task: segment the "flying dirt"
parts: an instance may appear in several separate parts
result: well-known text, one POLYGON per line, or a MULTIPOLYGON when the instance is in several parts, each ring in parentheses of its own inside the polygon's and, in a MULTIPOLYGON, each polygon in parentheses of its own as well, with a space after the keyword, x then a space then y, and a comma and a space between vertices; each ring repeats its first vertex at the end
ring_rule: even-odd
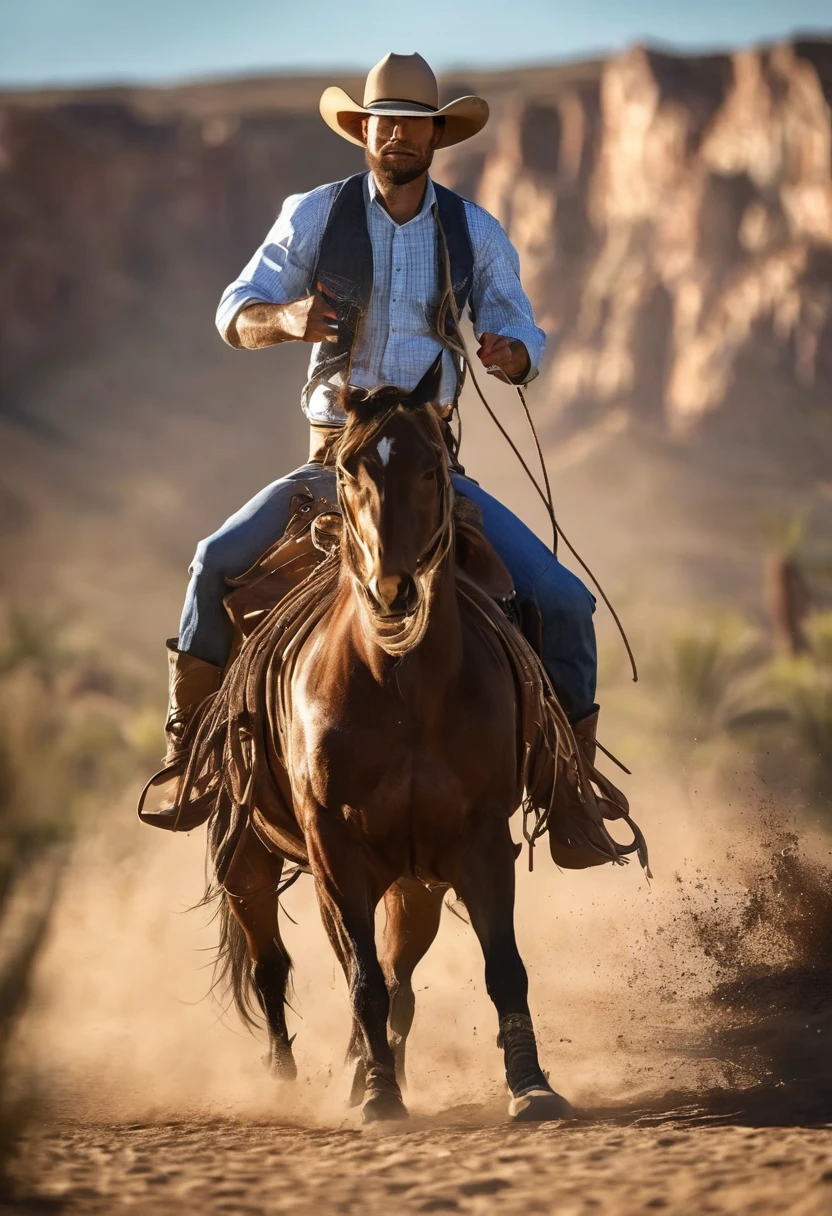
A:
POLYGON ((780 825, 763 803, 738 812, 716 805, 693 812, 669 783, 645 805, 653 822, 655 880, 649 885, 635 866, 592 875, 560 874, 541 857, 519 884, 518 935, 528 964, 542 1050, 553 1084, 574 1101, 576 1119, 529 1128, 507 1126, 494 1014, 484 990, 476 940, 465 920, 445 912, 438 940, 416 974, 417 1012, 412 1041, 408 1129, 367 1132, 343 1105, 350 1081, 343 1060, 350 1025, 346 993, 323 934, 311 890, 301 882, 283 897, 282 927, 297 970, 289 1018, 300 1075, 296 1085, 276 1085, 261 1064, 262 1049, 209 994, 210 970, 199 969, 199 948, 210 965, 212 941, 208 910, 187 911, 202 887, 198 839, 151 841, 126 854, 117 832, 82 843, 65 887, 54 934, 39 974, 40 1006, 25 1028, 21 1047, 36 1063, 48 1109, 48 1124, 28 1141, 16 1166, 30 1193, 62 1200, 69 1212, 104 1213, 129 1208, 201 1213, 383 1210, 394 1201, 404 1211, 558 1211, 737 1210, 757 1202, 764 1211, 828 1211, 832 1167, 827 1124, 832 1120, 832 969, 829 962, 832 909, 828 843, 780 825), (480 1106, 467 1101, 473 1081, 485 1098, 480 1106), (679 837, 686 839, 684 861, 672 863, 679 837))

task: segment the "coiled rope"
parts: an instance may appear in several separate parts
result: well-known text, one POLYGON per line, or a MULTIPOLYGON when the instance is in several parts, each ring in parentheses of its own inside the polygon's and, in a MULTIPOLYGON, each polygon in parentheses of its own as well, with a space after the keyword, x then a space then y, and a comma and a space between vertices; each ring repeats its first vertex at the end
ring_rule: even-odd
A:
POLYGON ((556 515, 550 481, 541 443, 524 394, 520 386, 512 383, 499 369, 489 372, 513 387, 517 393, 535 446, 543 480, 543 488, 535 477, 522 454, 484 395, 477 378, 460 322, 460 317, 452 285, 451 268, 447 242, 437 210, 435 216, 441 254, 445 271, 445 292, 437 319, 437 334, 442 342, 463 361, 470 375, 476 391, 487 412, 514 454, 544 505, 552 527, 552 552, 556 557, 560 538, 592 582, 610 613, 621 636, 631 666, 633 682, 638 682, 638 672, 635 657, 625 630, 617 612, 593 571, 577 551, 560 526, 556 515), (447 323, 449 312, 454 324, 452 329, 447 323))

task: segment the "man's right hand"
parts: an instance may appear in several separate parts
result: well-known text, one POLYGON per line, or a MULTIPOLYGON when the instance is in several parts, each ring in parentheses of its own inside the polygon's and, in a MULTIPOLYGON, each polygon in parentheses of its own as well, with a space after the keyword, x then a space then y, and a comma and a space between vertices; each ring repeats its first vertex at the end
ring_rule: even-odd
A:
POLYGON ((254 303, 241 310, 235 320, 233 330, 239 346, 248 349, 259 349, 287 341, 304 341, 312 343, 338 340, 339 332, 334 300, 326 292, 321 283, 316 283, 317 290, 309 296, 286 304, 254 303))
POLYGON ((338 340, 339 334, 335 301, 326 291, 322 284, 318 281, 316 293, 299 303, 307 306, 304 331, 299 335, 303 341, 314 343, 322 341, 334 342, 338 340))

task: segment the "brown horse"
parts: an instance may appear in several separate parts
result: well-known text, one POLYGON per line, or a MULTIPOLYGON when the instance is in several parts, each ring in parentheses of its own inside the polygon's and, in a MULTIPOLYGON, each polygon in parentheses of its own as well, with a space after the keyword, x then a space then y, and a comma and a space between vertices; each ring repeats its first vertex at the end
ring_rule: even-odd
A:
POLYGON ((536 658, 498 608, 455 567, 453 493, 441 427, 431 406, 435 386, 428 378, 408 397, 388 388, 347 402, 349 423, 334 447, 342 528, 340 545, 309 580, 248 641, 195 747, 207 747, 236 694, 236 743, 224 742, 223 765, 236 761, 244 776, 214 814, 210 830, 212 860, 228 899, 222 914, 224 952, 238 1004, 244 1010, 252 986, 269 1025, 271 1066, 282 1077, 296 1072, 283 1011, 290 961, 277 933, 277 893, 285 857, 310 869, 327 934, 347 978, 353 1016, 354 1102, 363 1102, 364 1121, 405 1116, 402 1092, 404 1046, 414 1013, 412 973, 436 936, 444 893, 451 888, 465 905, 484 954, 486 988, 496 1008, 514 1119, 554 1119, 569 1116, 570 1105, 551 1088, 540 1066, 527 999, 527 978, 513 930, 516 846, 508 822, 536 781, 530 769, 552 773, 554 753, 569 746, 568 726, 545 692, 536 658), (383 948, 377 953, 373 917, 382 899, 388 912, 383 948))

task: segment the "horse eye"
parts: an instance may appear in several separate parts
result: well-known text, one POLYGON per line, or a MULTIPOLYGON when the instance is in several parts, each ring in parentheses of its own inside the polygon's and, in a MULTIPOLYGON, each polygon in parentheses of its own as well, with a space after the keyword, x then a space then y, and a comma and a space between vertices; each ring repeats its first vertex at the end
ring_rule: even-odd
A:
POLYGON ((423 476, 424 480, 429 481, 435 480, 436 476, 436 471, 432 469, 425 472, 423 476))

